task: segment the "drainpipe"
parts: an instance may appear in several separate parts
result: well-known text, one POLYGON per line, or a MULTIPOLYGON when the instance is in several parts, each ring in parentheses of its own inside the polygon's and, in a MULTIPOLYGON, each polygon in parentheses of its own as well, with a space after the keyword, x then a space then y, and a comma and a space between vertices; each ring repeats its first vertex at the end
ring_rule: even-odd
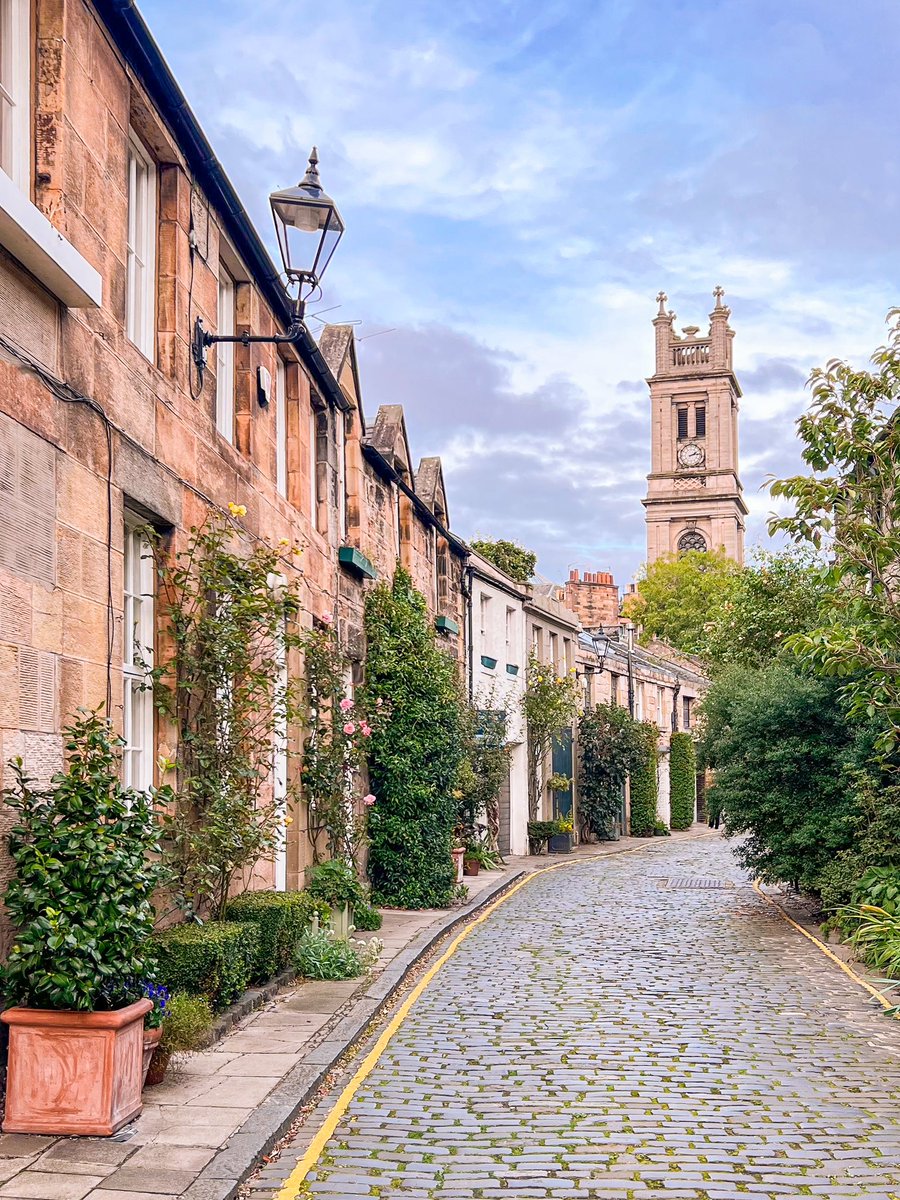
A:
POLYGON ((634 718, 635 699, 634 690, 633 652, 634 634, 634 629, 633 625, 628 625, 626 629, 627 660, 628 672, 628 699, 630 716, 634 718))

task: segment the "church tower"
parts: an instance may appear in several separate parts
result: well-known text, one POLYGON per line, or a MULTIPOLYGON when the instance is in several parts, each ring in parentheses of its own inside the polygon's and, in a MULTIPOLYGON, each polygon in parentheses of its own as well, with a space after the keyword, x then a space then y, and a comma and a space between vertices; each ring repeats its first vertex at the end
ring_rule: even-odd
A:
POLYGON ((647 562, 688 550, 722 550, 739 563, 743 563, 745 517, 749 511, 743 497, 738 464, 738 400, 742 393, 732 367, 733 331, 728 324, 730 311, 724 304, 724 289, 716 287, 708 337, 700 337, 699 326, 684 327, 681 336, 674 330, 675 313, 666 309, 667 295, 658 294, 659 310, 655 318, 656 370, 649 382, 652 413, 651 464, 646 498, 647 562))

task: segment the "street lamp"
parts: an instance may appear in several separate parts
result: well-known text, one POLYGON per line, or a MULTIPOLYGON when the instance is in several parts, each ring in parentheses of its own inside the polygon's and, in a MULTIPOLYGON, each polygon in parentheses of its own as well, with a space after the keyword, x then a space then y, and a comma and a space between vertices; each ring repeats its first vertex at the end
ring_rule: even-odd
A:
POLYGON ((602 672, 604 662, 609 650, 611 642, 611 637, 603 631, 602 627, 597 630, 589 634, 593 649, 600 662, 600 671, 602 672))
POLYGON ((218 335, 207 332, 200 316, 195 321, 191 352, 202 384, 209 346, 222 342, 239 343, 246 346, 252 343, 287 344, 297 342, 305 331, 304 316, 306 300, 320 287, 320 281, 344 232, 344 224, 335 203, 323 190, 319 176, 317 148, 313 146, 304 178, 297 186, 273 192, 269 198, 287 283, 286 288, 291 300, 291 324, 286 334, 261 336, 244 333, 237 335, 218 335))

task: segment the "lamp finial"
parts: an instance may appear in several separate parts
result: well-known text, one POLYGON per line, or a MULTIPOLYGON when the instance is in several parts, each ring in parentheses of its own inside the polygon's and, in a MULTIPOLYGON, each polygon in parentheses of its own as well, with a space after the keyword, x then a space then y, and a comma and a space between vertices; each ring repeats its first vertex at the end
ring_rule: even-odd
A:
POLYGON ((306 188, 313 188, 321 190, 321 183, 318 171, 318 158, 317 147, 313 146, 309 157, 307 170, 300 186, 306 188))

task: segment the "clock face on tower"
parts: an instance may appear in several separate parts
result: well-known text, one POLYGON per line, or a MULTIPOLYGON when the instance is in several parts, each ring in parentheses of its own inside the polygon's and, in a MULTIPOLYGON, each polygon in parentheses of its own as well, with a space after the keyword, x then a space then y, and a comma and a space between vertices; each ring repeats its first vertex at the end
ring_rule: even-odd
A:
POLYGON ((678 454, 678 460, 681 466, 688 468, 696 468, 702 466, 705 461, 705 454, 703 448, 695 442, 688 442, 679 449, 678 454))

